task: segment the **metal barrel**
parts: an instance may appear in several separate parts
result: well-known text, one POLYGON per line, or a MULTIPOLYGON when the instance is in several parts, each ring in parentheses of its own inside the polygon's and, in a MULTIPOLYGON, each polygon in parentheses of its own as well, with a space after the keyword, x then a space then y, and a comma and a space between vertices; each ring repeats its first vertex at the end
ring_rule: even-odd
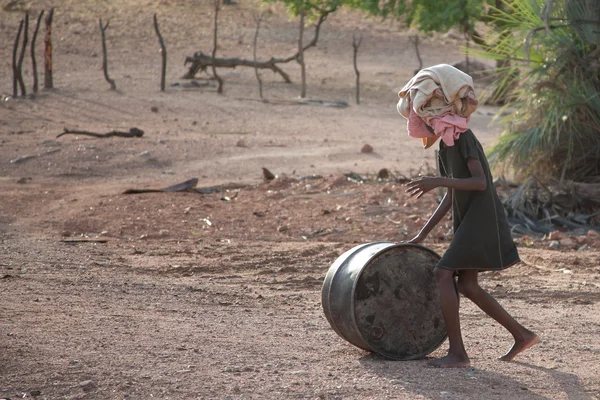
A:
POLYGON ((333 329, 340 336, 357 347, 373 352, 394 360, 408 360, 422 358, 436 349, 443 343, 447 334, 441 312, 436 282, 432 273, 441 256, 429 248, 414 244, 397 244, 390 242, 374 242, 357 246, 347 251, 337 258, 326 274, 322 289, 322 304, 325 316, 333 329))

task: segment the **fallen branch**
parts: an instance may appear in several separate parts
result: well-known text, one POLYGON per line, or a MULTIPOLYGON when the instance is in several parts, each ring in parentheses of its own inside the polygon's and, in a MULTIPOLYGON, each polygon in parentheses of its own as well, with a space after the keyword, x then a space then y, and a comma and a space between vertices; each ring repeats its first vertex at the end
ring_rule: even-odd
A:
POLYGON ((108 241, 107 239, 93 238, 71 238, 67 239, 62 239, 61 242, 66 243, 107 243, 108 241))
MULTIPOLYGON (((214 58, 206 55, 200 51, 195 53, 192 57, 186 57, 184 65, 190 64, 188 71, 183 77, 183 79, 193 79, 198 72, 206 71, 207 67, 212 66, 223 68, 234 68, 238 66, 242 66, 251 67, 257 69, 269 69, 276 73, 280 74, 286 83, 291 83, 291 78, 276 64, 284 64, 294 60, 299 61, 299 51, 293 55, 286 58, 272 58, 267 61, 258 61, 235 58, 214 58)), ((316 46, 318 39, 321 26, 329 14, 335 11, 336 7, 330 9, 321 11, 319 18, 316 23, 314 36, 312 40, 302 48, 302 52, 310 48, 316 46)))
POLYGON ((64 127, 64 131, 56 136, 56 139, 64 135, 69 134, 74 134, 79 135, 90 136, 98 138, 103 138, 114 137, 114 136, 127 138, 138 137, 142 137, 145 132, 137 128, 133 127, 128 131, 118 131, 114 130, 109 132, 103 133, 99 133, 82 130, 70 130, 64 127))
POLYGON ((241 66, 251 67, 257 69, 269 69, 276 73, 280 74, 286 83, 290 83, 292 82, 288 74, 276 65, 277 61, 273 58, 267 61, 256 61, 237 58, 214 58, 205 54, 202 52, 197 52, 191 57, 186 57, 185 64, 192 63, 187 73, 183 77, 183 79, 193 79, 198 72, 205 71, 208 67, 227 68, 234 68, 241 66))
POLYGON ((193 191, 198 182, 198 178, 193 178, 188 180, 181 183, 170 186, 160 189, 129 189, 123 192, 123 194, 135 194, 146 193, 169 192, 188 192, 193 191))

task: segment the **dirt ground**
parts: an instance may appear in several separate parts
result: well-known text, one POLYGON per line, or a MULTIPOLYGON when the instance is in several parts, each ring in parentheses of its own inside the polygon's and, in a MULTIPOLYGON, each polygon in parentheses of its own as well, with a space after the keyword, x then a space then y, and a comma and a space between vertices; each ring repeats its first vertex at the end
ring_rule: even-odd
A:
MULTIPOLYGON (((0 0, 0 190, 0 397, 51 399, 590 399, 600 399, 600 243, 594 233, 562 234, 561 246, 551 249, 546 239, 516 237, 523 262, 501 273, 482 274, 482 283, 518 320, 542 336, 542 343, 508 364, 495 360, 512 345, 509 335, 466 300, 461 302, 464 337, 473 367, 446 371, 426 367, 427 360, 391 361, 358 349, 341 338, 330 327, 321 308, 321 287, 325 273, 338 256, 357 244, 380 240, 401 241, 414 235, 436 205, 435 193, 419 201, 408 200, 400 181, 404 177, 433 172, 433 152, 423 152, 418 141, 407 138, 405 123, 395 110, 397 92, 418 66, 408 32, 344 9, 332 15, 323 26, 318 46, 306 52, 309 99, 347 101, 348 108, 293 104, 299 93, 299 66, 295 63, 283 66, 295 83, 285 84, 279 76, 262 71, 268 103, 260 102, 253 69, 219 70, 225 81, 225 94, 218 95, 211 81, 183 81, 185 55, 212 49, 212 11, 208 0, 61 1, 54 15, 55 89, 24 98, 12 98, 12 44, 24 9, 36 14, 55 4, 49 1, 0 0), (122 194, 126 189, 161 188, 196 177, 199 187, 217 187, 214 192, 122 194), (92 138, 74 134, 55 138, 65 128, 103 132, 137 127, 145 131, 142 138, 92 138), (160 54, 151 21, 156 12, 169 54, 166 93, 159 92, 160 54), (112 92, 103 78, 98 16, 108 21, 109 72, 118 89, 112 92), (358 32, 364 37, 359 52, 362 88, 360 106, 355 103, 351 36, 358 32), (275 181, 263 182, 262 166, 277 174, 275 181), (375 179, 382 167, 391 171, 390 180, 375 179), (349 172, 368 178, 364 183, 346 178, 349 172), (372 145, 373 153, 361 153, 364 144, 372 145)), ((240 3, 222 8, 218 56, 251 58, 256 3, 240 3)), ((258 49, 258 58, 292 55, 297 45, 297 20, 289 20, 280 6, 265 9, 258 49)), ((425 37, 421 49, 424 65, 460 62, 462 41, 450 34, 425 37)), ((500 130, 490 122, 497 109, 481 106, 470 124, 484 145, 492 144, 500 130)), ((424 243, 441 254, 451 237, 447 220, 424 243)), ((29 57, 23 62, 29 91, 32 79, 29 57)), ((38 38, 38 64, 42 65, 43 33, 38 38)), ((444 355, 446 343, 430 356, 444 355)))

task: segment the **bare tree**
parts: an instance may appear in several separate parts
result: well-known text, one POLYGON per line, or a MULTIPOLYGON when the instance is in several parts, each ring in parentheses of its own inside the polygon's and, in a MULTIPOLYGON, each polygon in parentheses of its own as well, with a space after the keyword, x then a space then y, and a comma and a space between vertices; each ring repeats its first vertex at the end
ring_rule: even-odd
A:
MULTIPOLYGON (((206 69, 214 64, 221 68, 234 68, 238 66, 244 66, 263 69, 269 69, 281 75, 286 83, 291 83, 291 78, 276 64, 284 64, 295 60, 297 61, 299 56, 298 52, 286 58, 272 58, 266 61, 256 61, 237 58, 215 58, 205 54, 200 51, 191 56, 186 57, 184 65, 190 64, 188 71, 183 77, 185 79, 191 79, 200 71, 206 71, 206 69)), ((306 50, 317 45, 321 26, 324 22, 329 14, 335 12, 336 6, 326 10, 320 10, 320 14, 315 26, 313 39, 307 44, 303 46, 302 51, 306 50)))
POLYGON ((12 65, 13 73, 13 97, 18 97, 18 88, 20 73, 18 66, 18 61, 17 57, 20 38, 23 29, 24 21, 25 20, 21 20, 19 26, 17 34, 15 38, 13 49, 12 65))
POLYGON ((32 37, 31 48, 32 69, 33 77, 33 93, 38 93, 38 82, 37 63, 35 55, 35 45, 40 26, 41 22, 44 13, 43 9, 38 16, 36 26, 32 37))
POLYGON ((165 79, 167 63, 167 52, 162 35, 161 34, 159 28, 156 14, 154 14, 154 26, 156 33, 158 37, 161 48, 162 63, 161 78, 161 91, 165 92, 165 79))
POLYGON ((26 12, 24 20, 23 31, 23 40, 20 54, 17 63, 18 75, 18 79, 20 88, 21 96, 26 96, 26 89, 23 78, 22 73, 22 65, 24 58, 28 41, 28 32, 29 18, 29 14, 30 13, 26 12))
POLYGON ((302 8, 299 13, 299 28, 298 51, 298 62, 301 68, 301 92, 300 97, 305 99, 306 95, 306 71, 304 59, 303 36, 304 30, 304 26, 305 12, 302 8))
POLYGON ((360 105, 360 73, 357 67, 357 57, 358 49, 362 41, 362 33, 358 39, 355 34, 353 37, 353 62, 356 78, 356 103, 360 105))
POLYGON ((116 90, 116 86, 115 81, 110 78, 108 74, 108 62, 107 58, 106 37, 105 32, 109 25, 109 21, 107 21, 105 25, 102 22, 101 18, 99 18, 99 26, 101 33, 102 42, 103 60, 102 66, 105 79, 110 85, 112 90, 116 90))
POLYGON ((217 93, 221 94, 223 91, 223 81, 221 77, 217 74, 215 65, 214 61, 216 57, 217 47, 218 20, 218 15, 220 7, 220 0, 214 0, 214 28, 213 33, 214 35, 212 57, 212 69, 213 75, 217 81, 218 85, 217 89, 217 93))
POLYGON ((54 8, 51 8, 45 20, 46 31, 45 42, 45 74, 44 87, 47 89, 53 89, 53 71, 52 52, 51 27, 53 18, 54 8))
POLYGON ((261 99, 263 99, 263 85, 261 77, 258 71, 257 62, 257 41, 260 27, 262 20, 264 14, 262 13, 258 15, 254 15, 254 19, 256 24, 256 29, 253 41, 253 57, 255 65, 255 75, 257 79, 259 86, 259 94, 261 99))

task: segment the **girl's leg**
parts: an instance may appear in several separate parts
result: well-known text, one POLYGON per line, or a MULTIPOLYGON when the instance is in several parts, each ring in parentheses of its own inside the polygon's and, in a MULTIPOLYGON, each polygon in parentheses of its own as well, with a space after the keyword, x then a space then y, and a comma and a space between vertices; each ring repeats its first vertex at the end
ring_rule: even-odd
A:
POLYGON ((459 300, 454 281, 454 271, 439 268, 435 268, 435 275, 438 285, 442 314, 447 329, 449 342, 449 348, 448 355, 439 359, 432 361, 431 364, 438 367, 466 367, 470 365, 470 361, 464 347, 460 328, 459 313, 459 300))
POLYGON ((460 272, 458 280, 458 288, 461 294, 473 301, 478 307, 508 330, 514 337, 515 343, 509 352, 504 355, 500 359, 504 361, 511 361, 518 354, 539 342, 539 337, 534 333, 521 325, 487 292, 478 285, 478 271, 474 270, 464 270, 460 272))

